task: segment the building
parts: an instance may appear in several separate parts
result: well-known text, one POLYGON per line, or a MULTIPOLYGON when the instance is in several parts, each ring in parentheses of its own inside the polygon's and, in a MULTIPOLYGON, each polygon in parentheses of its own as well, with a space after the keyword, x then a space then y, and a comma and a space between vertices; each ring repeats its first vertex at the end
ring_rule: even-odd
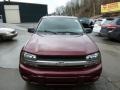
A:
POLYGON ((39 4, 28 3, 16 2, 11 2, 7 1, 5 2, 0 2, 0 16, 2 19, 4 23, 18 23, 33 22, 38 22, 41 17, 47 15, 48 13, 47 9, 47 5, 39 4))

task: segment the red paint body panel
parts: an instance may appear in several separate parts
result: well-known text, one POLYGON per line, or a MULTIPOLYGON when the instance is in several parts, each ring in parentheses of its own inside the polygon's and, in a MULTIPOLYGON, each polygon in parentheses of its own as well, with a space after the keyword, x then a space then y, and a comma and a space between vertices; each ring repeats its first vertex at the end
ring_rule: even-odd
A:
POLYGON ((60 69, 62 70, 57 70, 57 71, 53 69, 44 69, 31 67, 21 64, 20 65, 20 70, 22 78, 27 81, 34 82, 41 84, 54 84, 52 85, 56 84, 56 79, 57 80, 60 80, 58 81, 57 82, 57 84, 75 84, 88 83, 96 81, 100 77, 102 70, 102 66, 101 64, 93 66, 94 67, 85 68, 83 69, 79 68, 67 69, 67 70, 64 68, 60 69), (67 80, 69 82, 67 82, 63 80, 67 80), (50 82, 47 82, 48 81, 50 82))
POLYGON ((86 55, 99 51, 97 47, 93 41, 86 35, 80 35, 82 36, 74 35, 45 35, 39 36, 41 35, 34 34, 27 44, 26 45, 23 50, 28 52, 31 53, 39 55, 86 55))

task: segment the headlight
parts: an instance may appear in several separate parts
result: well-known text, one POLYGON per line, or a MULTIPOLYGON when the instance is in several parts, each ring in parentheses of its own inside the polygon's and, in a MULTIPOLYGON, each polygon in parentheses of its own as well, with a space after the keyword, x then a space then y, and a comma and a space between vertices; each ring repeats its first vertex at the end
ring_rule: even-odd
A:
POLYGON ((15 31, 10 32, 13 34, 17 32, 15 31))
POLYGON ((12 34, 9 32, 5 32, 6 35, 12 34))
POLYGON ((36 59, 36 55, 31 54, 26 52, 25 51, 23 55, 24 59, 24 60, 31 61, 35 61, 36 59))
POLYGON ((98 58, 99 57, 99 53, 96 53, 86 56, 86 59, 89 60, 94 60, 98 58))
POLYGON ((99 52, 86 56, 86 60, 89 61, 96 63, 100 63, 101 61, 101 56, 99 52))

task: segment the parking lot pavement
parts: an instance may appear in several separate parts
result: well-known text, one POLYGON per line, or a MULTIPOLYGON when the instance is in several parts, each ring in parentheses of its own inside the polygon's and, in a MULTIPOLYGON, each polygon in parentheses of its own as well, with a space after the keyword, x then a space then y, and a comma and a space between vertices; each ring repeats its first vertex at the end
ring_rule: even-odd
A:
MULTIPOLYGON (((12 41, 0 41, 0 67, 7 68, 18 68, 19 56, 20 51, 23 46, 31 35, 30 33, 27 33, 27 29, 25 28, 19 27, 12 24, 9 24, 11 28, 12 28, 12 27, 17 29, 18 35, 19 36, 15 37, 12 41)), ((6 24, 6 27, 8 27, 8 24, 6 24)))
POLYGON ((116 86, 120 88, 120 42, 114 41, 112 41, 107 38, 96 36, 95 34, 91 34, 90 36, 96 43, 101 51, 102 57, 103 67, 103 71, 106 76, 107 79, 116 86))
POLYGON ((22 27, 18 26, 20 25, 6 23, 0 23, 0 28, 11 28, 19 30, 26 30, 26 28, 22 27))
POLYGON ((16 26, 27 28, 36 28, 38 23, 34 22, 36 23, 24 23, 16 24, 16 26))
MULTIPOLYGON (((0 77, 0 90, 50 90, 56 90, 56 88, 41 87, 33 85, 32 86, 26 85, 26 84, 21 78, 19 74, 18 65, 19 61, 19 57, 20 51, 22 47, 30 37, 32 35, 28 33, 26 28, 29 27, 29 24, 26 25, 22 24, 22 27, 16 26, 18 25, 12 25, 20 29, 17 30, 19 35, 12 41, 3 41, 5 42, 0 41, 0 77)), ((57 88, 57 90, 68 90, 66 89, 73 90, 120 90, 120 43, 111 41, 107 39, 105 39, 101 37, 96 36, 93 34, 88 35, 94 40, 99 47, 101 51, 102 55, 103 67, 103 73, 99 81, 98 81, 93 85, 80 86, 72 88, 57 88)))

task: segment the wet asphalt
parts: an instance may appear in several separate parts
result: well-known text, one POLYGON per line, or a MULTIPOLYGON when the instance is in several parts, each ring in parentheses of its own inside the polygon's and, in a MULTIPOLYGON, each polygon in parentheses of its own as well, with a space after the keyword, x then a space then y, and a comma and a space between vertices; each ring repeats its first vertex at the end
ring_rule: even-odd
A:
POLYGON ((85 85, 73 87, 47 87, 43 86, 31 85, 26 84, 26 82, 21 79, 18 68, 19 61, 19 57, 20 51, 23 46, 28 40, 30 38, 31 34, 27 32, 27 28, 30 26, 31 28, 31 24, 24 24, 20 25, 15 25, 17 26, 16 28, 20 27, 17 29, 18 33, 18 36, 11 41, 0 41, 0 90, 120 90, 120 43, 116 41, 112 41, 106 38, 101 37, 97 36, 93 33, 88 35, 93 39, 100 49, 102 56, 103 68, 103 72, 100 79, 98 81, 91 85, 85 85))

